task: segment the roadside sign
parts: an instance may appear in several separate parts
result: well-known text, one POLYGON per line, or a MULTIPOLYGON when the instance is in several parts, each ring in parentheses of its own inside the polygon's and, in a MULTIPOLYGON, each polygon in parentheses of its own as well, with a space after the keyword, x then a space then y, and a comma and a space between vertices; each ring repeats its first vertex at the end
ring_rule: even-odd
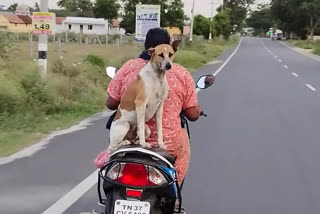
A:
POLYGON ((146 37, 147 32, 151 29, 153 28, 160 27, 160 5, 149 5, 140 4, 136 5, 136 40, 140 41, 144 41, 146 37))
POLYGON ((34 12, 32 18, 32 22, 33 28, 32 33, 35 34, 40 34, 53 35, 55 31, 56 20, 55 15, 54 13, 42 12, 34 12))

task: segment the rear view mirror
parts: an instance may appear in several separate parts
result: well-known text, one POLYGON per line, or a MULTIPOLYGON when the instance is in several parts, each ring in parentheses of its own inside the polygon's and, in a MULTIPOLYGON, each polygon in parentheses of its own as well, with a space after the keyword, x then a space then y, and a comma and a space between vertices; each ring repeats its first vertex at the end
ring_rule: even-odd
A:
POLYGON ((118 69, 114 67, 107 67, 106 70, 106 75, 112 79, 112 77, 113 79, 118 69))
POLYGON ((201 89, 205 89, 209 87, 213 84, 215 80, 215 76, 211 75, 204 75, 206 76, 201 76, 197 82, 197 88, 201 89))

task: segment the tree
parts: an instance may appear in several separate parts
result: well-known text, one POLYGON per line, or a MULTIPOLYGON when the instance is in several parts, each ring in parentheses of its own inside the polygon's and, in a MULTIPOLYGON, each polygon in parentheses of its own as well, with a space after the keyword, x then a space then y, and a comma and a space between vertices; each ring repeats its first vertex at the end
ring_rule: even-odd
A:
POLYGON ((232 27, 230 19, 230 15, 231 11, 230 9, 225 9, 217 14, 214 19, 213 24, 214 30, 217 36, 221 35, 224 36, 225 39, 229 39, 230 35, 231 35, 232 27))
POLYGON ((210 30, 211 25, 212 25, 210 20, 207 18, 201 15, 198 15, 194 17, 194 34, 199 35, 204 35, 208 40, 209 36, 210 30))
POLYGON ((57 3, 57 5, 61 8, 65 8, 63 9, 70 10, 72 8, 73 0, 59 0, 57 3))
POLYGON ((57 3, 59 7, 64 8, 68 11, 76 12, 77 16, 84 17, 93 17, 92 4, 90 0, 61 0, 57 3))
POLYGON ((255 34, 258 35, 264 35, 268 30, 270 28, 273 26, 273 21, 270 8, 263 8, 263 9, 256 11, 255 10, 247 20, 247 24, 249 27, 253 27, 255 30, 255 34))
POLYGON ((314 34, 317 27, 319 26, 320 22, 320 1, 318 0, 308 0, 310 1, 306 1, 302 2, 301 7, 301 8, 307 15, 309 19, 309 22, 306 28, 310 36, 310 40, 313 40, 314 34))
POLYGON ((67 10, 71 10, 74 9, 73 6, 75 2, 74 0, 59 0, 57 3, 57 5, 61 8, 63 8, 67 10))
POLYGON ((77 11, 78 16, 83 17, 93 17, 93 15, 92 4, 90 0, 74 0, 75 4, 75 6, 74 4, 76 10, 74 11, 77 11))
POLYGON ((184 5, 181 0, 173 0, 168 6, 167 12, 166 12, 164 17, 165 19, 163 26, 176 27, 180 27, 178 28, 183 29, 184 23, 184 19, 185 21, 187 17, 185 17, 184 11, 183 9, 184 5))
POLYGON ((34 9, 35 12, 40 12, 40 8, 38 3, 36 1, 34 9))
POLYGON ((40 8, 38 3, 36 1, 34 8, 31 8, 31 12, 33 13, 34 12, 40 12, 40 8))
POLYGON ((272 0, 271 5, 271 12, 277 27, 284 31, 287 34, 293 34, 298 36, 302 38, 306 38, 306 36, 307 32, 306 27, 308 23, 308 17, 306 13, 306 12, 301 9, 302 3, 306 0, 285 0, 287 1, 279 0, 272 0))
POLYGON ((71 11, 63 9, 50 9, 49 12, 55 13, 57 17, 62 17, 73 16, 71 17, 77 16, 77 12, 75 11, 71 11))
POLYGON ((181 0, 172 0, 168 1, 160 0, 123 0, 124 6, 124 10, 123 19, 121 23, 120 24, 121 27, 125 29, 127 33, 134 33, 135 31, 135 23, 136 5, 140 3, 143 4, 151 4, 160 5, 161 9, 161 13, 160 24, 163 27, 178 27, 182 28, 184 23, 184 18, 183 4, 181 0))
POLYGON ((7 11, 14 12, 15 12, 18 6, 18 3, 13 3, 15 4, 10 5, 7 10, 7 11))
MULTIPOLYGON (((256 0, 224 0, 224 9, 230 9, 230 18, 231 26, 236 26, 235 31, 240 31, 242 28, 248 12, 250 7, 255 1, 256 0)), ((221 10, 221 7, 217 9, 220 13, 221 10)))
POLYGON ((94 16, 97 18, 104 18, 109 20, 109 23, 111 23, 113 19, 118 17, 118 10, 120 9, 120 5, 117 2, 117 0, 97 0, 93 8, 94 16))

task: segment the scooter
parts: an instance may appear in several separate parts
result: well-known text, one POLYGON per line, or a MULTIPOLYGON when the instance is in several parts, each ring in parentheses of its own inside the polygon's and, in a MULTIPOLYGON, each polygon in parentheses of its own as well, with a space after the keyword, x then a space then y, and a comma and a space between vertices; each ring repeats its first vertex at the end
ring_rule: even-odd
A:
MULTIPOLYGON (((181 186, 179 188, 177 172, 174 166, 175 161, 175 157, 171 156, 167 151, 159 148, 145 149, 136 145, 123 146, 117 151, 112 154, 108 162, 103 168, 99 170, 98 181, 98 190, 99 204, 105 207, 105 214, 174 214, 177 200, 179 203, 178 213, 185 213, 182 210, 182 205, 181 186), (101 196, 104 191, 104 197, 101 196)), ((215 77, 212 75, 206 75, 200 77, 195 86, 200 89, 205 89, 209 87, 214 83, 215 77)), ((185 116, 181 114, 181 126, 186 129, 190 138, 188 122, 185 116)), ((117 69, 109 66, 106 70, 106 74, 111 78, 115 76, 117 69)), ((202 111, 201 116, 207 116, 202 111)))

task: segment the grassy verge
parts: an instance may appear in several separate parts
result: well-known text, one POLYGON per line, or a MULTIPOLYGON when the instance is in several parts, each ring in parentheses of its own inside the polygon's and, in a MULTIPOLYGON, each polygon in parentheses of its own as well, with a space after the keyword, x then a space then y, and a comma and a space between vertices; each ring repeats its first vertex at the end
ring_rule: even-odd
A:
POLYGON ((319 41, 315 41, 299 40, 289 40, 290 43, 295 46, 301 48, 308 50, 310 50, 311 53, 318 55, 320 54, 320 45, 319 41))
MULTIPOLYGON (((112 45, 89 45, 87 50, 83 44, 64 44, 60 50, 56 43, 49 43, 47 82, 43 83, 40 79, 36 61, 30 55, 30 48, 28 42, 18 42, 2 50, 0 56, 0 156, 8 156, 36 142, 52 131, 68 127, 86 117, 104 109, 106 94, 105 90, 109 80, 105 77, 104 70, 106 65, 119 66, 127 60, 136 57, 141 50, 141 46, 133 45, 123 46, 119 49, 112 45), (63 58, 59 60, 58 54, 63 54, 63 58)), ((191 72, 208 62, 213 60, 229 47, 235 44, 237 40, 233 39, 229 41, 200 42, 188 43, 184 49, 179 51, 176 57, 176 62, 181 64, 191 72)), ((33 56, 36 57, 36 44, 33 44, 33 56)))
POLYGON ((179 64, 183 65, 186 68, 191 72, 192 72, 199 68, 205 64, 214 60, 219 56, 227 49, 231 47, 236 44, 237 40, 237 38, 231 38, 231 39, 227 41, 223 40, 207 41, 199 42, 195 42, 186 46, 183 50, 179 50, 175 57, 175 61, 179 64))

